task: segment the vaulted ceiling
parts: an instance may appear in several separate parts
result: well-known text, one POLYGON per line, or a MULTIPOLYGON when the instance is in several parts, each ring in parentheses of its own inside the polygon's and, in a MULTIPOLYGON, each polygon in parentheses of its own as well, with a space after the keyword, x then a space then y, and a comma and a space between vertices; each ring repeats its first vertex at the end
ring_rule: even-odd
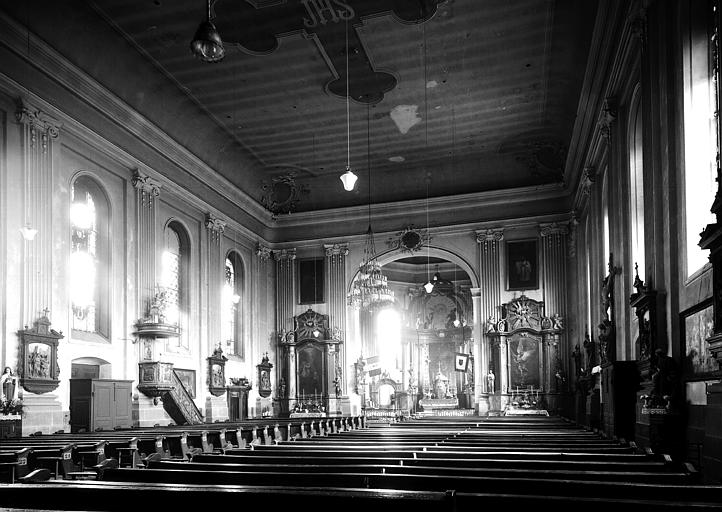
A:
POLYGON ((294 208, 303 211, 369 203, 417 199, 561 182, 568 178, 565 158, 577 110, 597 2, 571 0, 216 0, 213 4, 214 21, 225 44, 226 56, 220 63, 203 63, 190 54, 189 43, 199 23, 205 19, 205 0, 75 0, 61 6, 30 0, 6 8, 31 29, 257 200, 268 202, 273 183, 293 178, 301 193, 294 208), (360 179, 354 192, 344 192, 339 177, 346 168, 348 148, 350 165, 360 179), (39 10, 27 6, 39 3, 48 5, 39 10), (346 101, 347 75, 350 101, 346 101))

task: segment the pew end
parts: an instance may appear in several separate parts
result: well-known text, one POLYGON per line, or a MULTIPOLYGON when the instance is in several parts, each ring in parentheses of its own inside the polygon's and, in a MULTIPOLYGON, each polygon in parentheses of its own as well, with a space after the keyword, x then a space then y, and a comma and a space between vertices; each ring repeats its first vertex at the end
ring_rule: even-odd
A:
POLYGON ((48 469, 44 468, 40 468, 32 471, 26 475, 17 479, 19 482, 26 483, 43 482, 51 480, 51 473, 48 469))

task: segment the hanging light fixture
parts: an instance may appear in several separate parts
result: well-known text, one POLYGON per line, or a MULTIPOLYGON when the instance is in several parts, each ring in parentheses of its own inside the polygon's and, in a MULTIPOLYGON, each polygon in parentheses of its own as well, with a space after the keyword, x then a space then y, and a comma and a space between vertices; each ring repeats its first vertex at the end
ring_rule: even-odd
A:
MULTIPOLYGON (((424 285, 424 288, 427 294, 431 294, 434 288, 434 284, 430 278, 429 262, 430 258, 430 237, 427 241, 427 261, 426 265, 427 275, 427 281, 424 285)), ((428 191, 430 178, 427 174, 426 181, 426 214, 427 234, 429 230, 428 205, 428 191)))
POLYGON ((190 45, 193 54, 205 62, 219 62, 225 55, 225 50, 220 36, 215 26, 211 21, 211 0, 207 0, 207 19, 200 24, 190 45))
POLYGON ((352 191, 358 178, 356 174, 351 171, 350 164, 350 118, 349 95, 349 62, 348 31, 348 21, 346 21, 345 28, 345 52, 346 74, 346 100, 347 134, 347 160, 346 171, 340 178, 346 191, 352 191))
POLYGON ((358 275, 352 284, 351 290, 348 295, 348 304, 356 308, 366 310, 379 309, 392 304, 394 300, 394 294, 388 285, 387 277, 382 272, 381 267, 377 260, 374 241, 374 236, 371 224, 371 176, 370 153, 370 107, 367 103, 367 162, 369 173, 369 206, 368 215, 369 221, 364 250, 364 257, 359 269, 358 275))
MULTIPOLYGON (((425 111, 424 115, 425 137, 425 147, 428 152, 428 111, 427 88, 426 38, 425 26, 422 22, 423 44, 424 85, 424 107, 425 111)), ((427 281, 424 285, 424 288, 427 294, 431 294, 434 288, 434 284, 429 277, 429 268, 430 236, 427 239, 427 281)), ((426 225, 427 235, 429 232, 429 207, 428 209, 430 175, 427 173, 425 180, 426 184, 426 225)))

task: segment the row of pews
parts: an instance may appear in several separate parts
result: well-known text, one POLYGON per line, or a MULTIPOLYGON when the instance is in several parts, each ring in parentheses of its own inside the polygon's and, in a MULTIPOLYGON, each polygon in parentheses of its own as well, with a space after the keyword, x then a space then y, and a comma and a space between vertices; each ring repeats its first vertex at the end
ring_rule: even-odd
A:
MULTIPOLYGON (((63 474, 61 479, 0 485, 0 502, 4 507, 98 510, 126 510, 129 498, 138 505, 158 503, 183 510, 193 507, 301 507, 379 510, 461 511, 503 506, 585 510, 722 510, 722 486, 701 484, 694 468, 664 455, 641 450, 632 442, 606 438, 597 432, 584 430, 560 417, 418 418, 396 423, 367 423, 361 418, 342 418, 306 425, 298 431, 278 425, 278 434, 262 441, 233 443, 227 429, 205 447, 198 445, 192 428, 181 433, 190 452, 141 452, 137 464, 113 464, 96 473, 95 480, 73 480, 72 470, 63 474)), ((105 444, 105 455, 113 453, 105 444)), ((170 436, 165 430, 157 435, 170 436)))
POLYGON ((249 446, 270 445, 283 440, 301 439, 315 435, 325 435, 346 430, 363 428, 365 419, 360 416, 350 417, 311 419, 273 419, 274 423, 259 421, 128 429, 77 434, 59 433, 0 440, 0 482, 9 483, 46 480, 50 478, 59 479, 98 478, 106 469, 118 467, 138 468, 147 466, 148 460, 189 460, 194 454, 221 453, 228 449, 243 449, 249 446))

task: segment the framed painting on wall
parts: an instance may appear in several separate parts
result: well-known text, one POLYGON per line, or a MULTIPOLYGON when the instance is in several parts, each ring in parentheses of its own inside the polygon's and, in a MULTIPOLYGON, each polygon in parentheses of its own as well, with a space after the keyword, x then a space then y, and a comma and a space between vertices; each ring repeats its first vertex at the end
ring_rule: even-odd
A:
POLYGON ((315 304, 324 302, 324 259, 308 259, 306 260, 299 260, 299 304, 315 304))
POLYGON ((720 374, 717 362, 709 351, 706 340, 713 333, 713 307, 711 303, 706 303, 691 311, 682 314, 683 339, 685 340, 685 355, 683 363, 684 371, 684 377, 691 380, 708 378, 714 374, 720 374))
POLYGON ((174 368, 175 372, 186 389, 192 398, 196 398, 196 387, 195 370, 174 368))
POLYGON ((507 266, 506 264, 507 280, 507 290, 531 290, 539 288, 538 279, 538 246, 536 238, 531 240, 523 240, 507 241, 506 246, 507 266))

